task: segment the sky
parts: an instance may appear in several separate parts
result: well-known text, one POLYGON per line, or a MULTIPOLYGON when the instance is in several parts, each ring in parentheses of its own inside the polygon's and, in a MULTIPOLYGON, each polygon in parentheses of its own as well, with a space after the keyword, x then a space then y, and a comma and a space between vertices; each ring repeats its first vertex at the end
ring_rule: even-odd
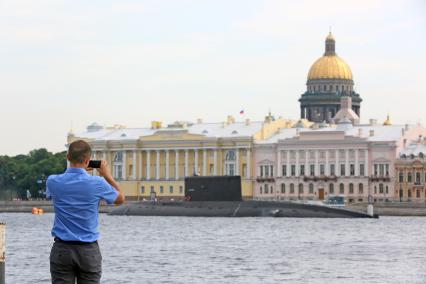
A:
POLYGON ((30 150, 42 147, 54 152, 65 150, 66 137, 71 128, 77 133, 83 131, 92 122, 108 125, 120 124, 129 127, 149 127, 152 120, 159 120, 166 124, 178 120, 216 122, 224 121, 229 114, 239 119, 262 120, 269 110, 276 116, 299 119, 299 98, 306 88, 306 79, 310 65, 324 53, 324 41, 330 27, 336 39, 336 53, 350 65, 354 77, 355 89, 362 96, 361 122, 373 118, 383 121, 389 113, 394 123, 426 123, 426 0, 358 0, 354 1, 328 0, 319 1, 249 0, 161 0, 141 1, 119 0, 68 1, 54 0, 0 0, 0 155, 27 154, 30 150))

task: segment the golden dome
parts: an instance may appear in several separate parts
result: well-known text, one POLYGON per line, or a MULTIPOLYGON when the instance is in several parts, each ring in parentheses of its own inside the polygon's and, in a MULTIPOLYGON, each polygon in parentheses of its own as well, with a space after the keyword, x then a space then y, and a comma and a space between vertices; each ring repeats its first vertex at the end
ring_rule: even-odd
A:
POLYGON ((325 52, 323 56, 316 61, 311 67, 308 74, 308 80, 315 79, 340 79, 353 80, 352 72, 348 64, 342 59, 336 55, 335 50, 335 41, 334 36, 330 33, 326 36, 325 47, 325 52))
POLYGON ((308 80, 315 79, 342 79, 353 80, 352 72, 348 64, 342 59, 336 55, 325 55, 318 59, 312 66, 309 71, 308 76, 308 80))
POLYGON ((387 126, 392 125, 392 120, 391 122, 390 117, 391 116, 387 115, 387 119, 384 121, 383 125, 387 126))

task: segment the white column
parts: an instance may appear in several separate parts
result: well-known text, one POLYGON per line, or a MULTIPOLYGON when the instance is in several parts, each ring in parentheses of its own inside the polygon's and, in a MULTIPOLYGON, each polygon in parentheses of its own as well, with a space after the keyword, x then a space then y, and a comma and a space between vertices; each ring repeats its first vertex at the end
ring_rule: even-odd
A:
MULTIPOLYGON (((251 174, 250 174, 251 172, 250 167, 251 169, 250 161, 251 163, 250 157, 251 159, 251 150, 249 149, 247 149, 246 156, 246 178, 249 179, 251 178, 251 174)), ((281 169, 277 169, 277 174, 280 170, 281 169)))
POLYGON ((281 159, 281 149, 279 148, 277 148, 276 159, 276 175, 277 177, 281 177, 282 176, 281 159))
POLYGON ((194 149, 194 173, 198 175, 199 174, 198 171, 198 149, 194 149))
POLYGON ((287 171, 286 176, 289 177, 291 176, 291 172, 290 159, 290 152, 288 149, 286 152, 286 166, 287 170, 286 168, 287 171))
POLYGON ((349 159, 349 151, 347 148, 345 151, 345 176, 349 176, 350 174, 349 159))
POLYGON ((369 162, 368 149, 369 148, 365 149, 365 159, 364 157, 365 163, 364 161, 365 167, 364 165, 365 169, 365 174, 367 177, 370 176, 369 171, 369 162))
POLYGON ((189 168, 189 154, 187 148, 185 151, 185 171, 184 175, 187 176, 189 176, 189 172, 188 174, 189 168))
POLYGON ((340 174, 340 167, 339 154, 339 150, 335 150, 335 172, 336 176, 338 176, 339 178, 340 174))
POLYGON ((126 180, 127 174, 126 175, 127 167, 127 162, 126 151, 123 151, 123 159, 122 174, 122 180, 126 180))
POLYGON ((355 176, 357 176, 358 178, 359 174, 359 151, 357 148, 355 151, 355 176))
POLYGON ((136 152, 134 149, 132 156, 133 154, 133 164, 132 173, 132 177, 135 181, 136 179, 136 152))
POLYGON ((156 180, 159 180, 160 178, 160 151, 158 150, 156 150, 156 180))
POLYGON ((179 149, 175 150, 175 180, 179 180, 179 150, 177 150, 179 149))
POLYGON ((150 180, 151 175, 150 172, 151 168, 150 161, 150 155, 151 151, 149 150, 147 150, 146 153, 147 153, 146 166, 146 179, 149 180, 150 180))
POLYGON ((305 150, 305 171, 304 175, 307 176, 309 176, 310 175, 309 170, 310 170, 309 167, 309 150, 305 150))
POLYGON ((325 175, 328 176, 330 175, 329 162, 329 150, 326 150, 325 153, 325 175))
POLYGON ((213 156, 213 164, 214 162, 213 168, 213 172, 214 170, 213 175, 215 175, 216 177, 217 173, 217 151, 218 150, 214 149, 213 156))
POLYGON ((167 181, 169 178, 169 159, 170 161, 169 154, 169 150, 166 150, 165 152, 166 156, 165 167, 165 177, 167 181))
POLYGON ((238 147, 235 151, 236 155, 236 164, 235 175, 239 175, 240 173, 239 169, 240 167, 239 151, 238 147))
POLYGON ((207 175, 207 150, 205 149, 203 149, 203 164, 202 175, 205 176, 207 175))
POLYGON ((299 154, 300 156, 300 151, 298 150, 296 150, 296 163, 295 168, 296 166, 296 172, 295 172, 297 177, 300 176, 300 158, 299 154))
POLYGON ((143 151, 141 151, 143 150, 139 151, 140 155, 140 164, 139 162, 140 166, 139 173, 140 175, 139 180, 142 180, 143 178, 143 151))
POLYGON ((319 150, 316 150, 315 153, 315 168, 314 173, 315 171, 315 176, 319 176, 319 150))

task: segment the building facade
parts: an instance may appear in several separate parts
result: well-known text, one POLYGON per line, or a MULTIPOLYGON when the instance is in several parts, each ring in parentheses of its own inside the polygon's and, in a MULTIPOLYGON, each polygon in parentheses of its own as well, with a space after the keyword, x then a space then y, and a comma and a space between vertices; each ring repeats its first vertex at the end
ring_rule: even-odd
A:
POLYGON ((401 152, 396 162, 395 169, 396 167, 396 190, 399 201, 416 202, 426 202, 426 138, 419 137, 418 141, 412 143, 401 152))
POLYGON ((269 114, 264 121, 251 122, 248 118, 245 122, 236 122, 234 118, 228 117, 227 122, 213 123, 204 123, 200 120, 194 124, 178 122, 163 128, 160 122, 153 122, 151 128, 127 128, 119 126, 105 128, 96 124, 90 125, 85 132, 77 134, 69 133, 68 138, 68 143, 78 139, 83 139, 91 145, 93 152, 93 159, 104 159, 108 161, 114 178, 118 180, 128 199, 138 199, 149 198, 153 192, 157 198, 184 198, 184 180, 185 176, 240 175, 242 180, 242 190, 243 198, 251 199, 253 195, 253 173, 252 169, 253 147, 255 141, 266 139, 282 128, 291 127, 293 122, 280 118, 276 120, 269 114))
POLYGON ((330 32, 325 41, 325 54, 315 62, 310 68, 307 79, 307 91, 299 98, 300 106, 301 119, 306 119, 310 121, 319 123, 324 121, 330 123, 341 107, 341 96, 349 96, 352 100, 352 109, 360 118, 360 107, 362 100, 359 94, 355 92, 352 72, 348 64, 335 53, 335 40, 333 36, 330 32))
POLYGON ((267 140, 256 142, 254 162, 256 179, 254 189, 254 199, 275 200, 325 200, 331 196, 343 196, 347 202, 366 202, 369 195, 377 202, 393 200, 398 196, 395 190, 395 162, 399 154, 404 148, 404 141, 409 141, 421 134, 426 135, 426 129, 420 126, 376 125, 353 125, 349 122, 343 122, 337 125, 320 127, 316 129, 307 128, 283 129, 276 135, 267 140))

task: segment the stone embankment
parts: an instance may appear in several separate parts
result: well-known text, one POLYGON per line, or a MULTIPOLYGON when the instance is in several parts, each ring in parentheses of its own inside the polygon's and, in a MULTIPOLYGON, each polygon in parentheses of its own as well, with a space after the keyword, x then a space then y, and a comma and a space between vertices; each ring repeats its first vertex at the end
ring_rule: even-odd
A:
MULTIPOLYGON (((426 216, 426 203, 401 202, 391 202, 389 203, 378 203, 374 204, 374 214, 378 214, 380 216, 426 216)), ((359 203, 353 204, 347 206, 348 209, 362 212, 366 212, 367 204, 365 203, 359 203)))
MULTIPOLYGON (((33 200, 29 201, 0 201, 0 213, 10 212, 19 213, 31 213, 33 208, 38 208, 43 209, 44 212, 53 212, 53 206, 51 201, 43 200, 33 200)), ((99 212, 104 213, 109 213, 114 207, 114 205, 101 204, 99 212)))

